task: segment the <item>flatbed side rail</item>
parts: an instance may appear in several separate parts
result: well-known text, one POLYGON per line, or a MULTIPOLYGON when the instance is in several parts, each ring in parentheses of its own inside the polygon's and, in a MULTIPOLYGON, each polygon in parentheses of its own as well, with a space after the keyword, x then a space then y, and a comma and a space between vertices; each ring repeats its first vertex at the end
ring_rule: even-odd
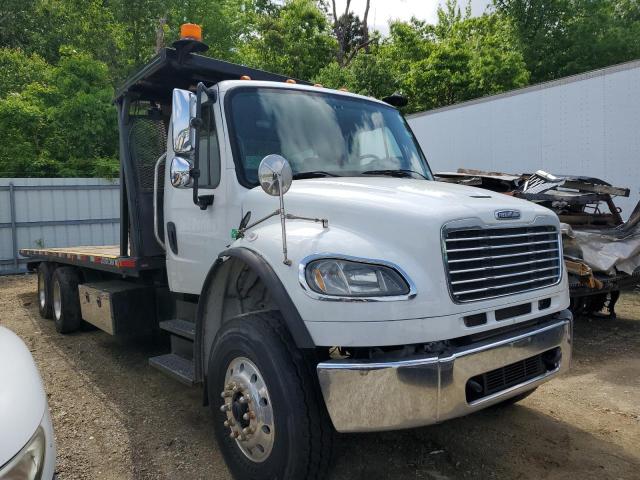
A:
POLYGON ((136 277, 143 271, 160 270, 164 268, 165 264, 163 257, 134 257, 115 255, 97 250, 93 252, 89 250, 78 250, 71 248, 53 249, 21 249, 20 254, 28 259, 29 264, 44 261, 48 261, 66 264, 136 277))

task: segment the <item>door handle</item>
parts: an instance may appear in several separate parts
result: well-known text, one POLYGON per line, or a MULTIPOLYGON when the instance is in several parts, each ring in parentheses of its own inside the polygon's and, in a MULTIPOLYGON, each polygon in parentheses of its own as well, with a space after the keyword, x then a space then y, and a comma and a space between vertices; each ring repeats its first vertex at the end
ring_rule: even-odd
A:
POLYGON ((176 255, 178 254, 177 232, 174 222, 167 222, 167 235, 171 251, 176 255))

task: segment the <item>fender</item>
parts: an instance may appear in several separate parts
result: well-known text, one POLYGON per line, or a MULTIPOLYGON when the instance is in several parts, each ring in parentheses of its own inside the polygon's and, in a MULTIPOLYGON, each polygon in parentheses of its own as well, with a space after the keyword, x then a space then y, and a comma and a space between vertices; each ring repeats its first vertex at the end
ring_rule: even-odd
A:
POLYGON ((207 356, 204 350, 205 319, 204 314, 207 292, 225 258, 230 257, 239 259, 253 269, 269 290, 280 311, 297 347, 301 349, 313 349, 315 345, 298 311, 278 277, 271 267, 261 255, 254 251, 243 247, 235 247, 226 250, 219 254, 218 258, 211 268, 205 280, 196 311, 196 334, 194 352, 198 357, 194 359, 196 381, 204 381, 204 362, 207 356))

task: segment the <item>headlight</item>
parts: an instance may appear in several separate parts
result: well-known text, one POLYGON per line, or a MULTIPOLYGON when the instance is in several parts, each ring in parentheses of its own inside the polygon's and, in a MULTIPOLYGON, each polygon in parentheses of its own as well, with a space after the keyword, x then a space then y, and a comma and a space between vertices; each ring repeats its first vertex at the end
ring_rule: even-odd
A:
POLYGON ((312 261, 307 264, 304 273, 307 285, 315 292, 323 295, 347 297, 391 297, 408 295, 411 290, 407 280, 395 269, 389 266, 369 263, 353 260, 327 258, 312 261))
POLYGON ((0 469, 0 480, 39 480, 41 479, 45 456, 46 442, 44 430, 39 426, 37 431, 24 448, 11 460, 6 465, 0 469))

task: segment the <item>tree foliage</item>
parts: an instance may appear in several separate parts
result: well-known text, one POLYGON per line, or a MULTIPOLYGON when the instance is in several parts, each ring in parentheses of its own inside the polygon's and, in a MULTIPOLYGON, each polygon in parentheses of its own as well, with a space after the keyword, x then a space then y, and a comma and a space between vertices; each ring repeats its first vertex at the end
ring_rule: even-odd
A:
POLYGON ((323 66, 330 62, 336 47, 336 41, 332 36, 327 18, 318 8, 313 0, 291 0, 270 15, 260 16, 255 26, 255 30, 240 48, 240 58, 248 65, 303 79, 313 78, 323 66))
POLYGON ((640 57, 640 2, 632 0, 494 0, 497 13, 511 19, 518 34, 520 47, 522 51, 533 82, 538 82, 553 79, 635 59, 640 57))
POLYGON ((495 15, 488 15, 472 18, 467 10, 463 15, 454 2, 450 1, 437 11, 440 21, 435 27, 415 19, 408 23, 398 22, 391 26, 390 35, 368 53, 360 53, 352 63, 341 72, 337 71, 337 66, 333 64, 323 69, 317 78, 319 82, 335 88, 344 86, 356 92, 378 97, 389 95, 395 90, 401 90, 409 99, 408 112, 434 108, 526 85, 529 77, 513 26, 506 18, 495 15))
POLYGON ((114 176, 118 174, 116 113, 112 101, 115 88, 133 71, 178 37, 179 25, 187 21, 201 24, 210 49, 204 54, 322 84, 380 98, 397 91, 410 98, 405 112, 429 109, 638 58, 640 54, 640 3, 636 0, 493 0, 493 7, 479 17, 471 17, 469 5, 461 9, 455 0, 447 0, 439 9, 435 25, 418 19, 392 23, 386 37, 367 28, 369 11, 381 0, 366 1, 364 11, 354 11, 349 0, 344 11, 337 12, 335 0, 3 0, 0 4, 0 134, 4 140, 0 147, 0 176, 114 176))
MULTIPOLYGON (((9 93, 0 99, 0 137, 8 140, 0 144, 0 170, 4 176, 114 176, 118 173, 117 151, 117 130, 115 109, 112 104, 113 92, 107 66, 87 54, 64 48, 58 63, 47 68, 46 75, 34 80, 26 75, 16 80, 9 93)), ((41 67, 42 61, 39 57, 17 54, 23 56, 17 60, 28 70, 30 66, 41 67)))

